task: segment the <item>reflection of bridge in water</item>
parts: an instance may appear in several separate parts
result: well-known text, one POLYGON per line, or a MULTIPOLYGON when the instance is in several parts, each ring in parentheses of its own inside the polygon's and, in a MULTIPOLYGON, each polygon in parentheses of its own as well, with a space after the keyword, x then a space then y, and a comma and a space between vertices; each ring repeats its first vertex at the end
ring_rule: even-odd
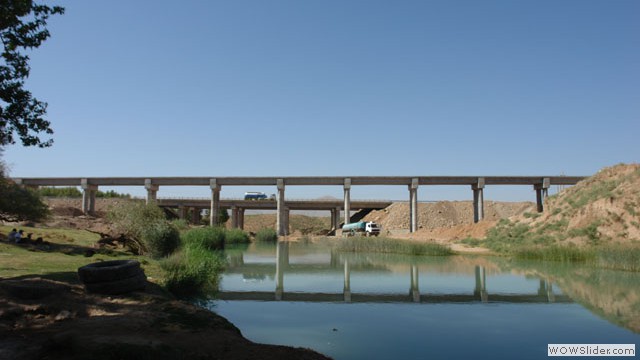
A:
MULTIPOLYGON (((344 272, 343 292, 339 293, 285 292, 284 285, 285 272, 294 270, 289 262, 289 242, 279 242, 277 246, 275 269, 275 276, 276 284, 275 291, 230 291, 220 290, 217 297, 222 300, 286 301, 305 302, 354 302, 391 303, 411 302, 418 303, 458 303, 481 302, 536 303, 568 303, 573 302, 567 295, 554 294, 552 283, 545 279, 540 279, 537 293, 527 294, 489 294, 487 290, 486 272, 484 266, 475 266, 475 286, 472 293, 466 294, 437 294, 421 293, 419 286, 419 270, 417 265, 412 264, 409 273, 410 286, 407 293, 395 294, 363 293, 351 293, 351 274, 352 266, 347 258, 341 266, 332 253, 329 267, 321 269, 322 272, 344 272)), ((273 264, 245 264, 242 258, 236 258, 226 272, 243 274, 250 273, 254 276, 259 273, 266 275, 274 273, 273 264)), ((296 265, 295 273, 319 271, 317 264, 311 265, 296 265)))

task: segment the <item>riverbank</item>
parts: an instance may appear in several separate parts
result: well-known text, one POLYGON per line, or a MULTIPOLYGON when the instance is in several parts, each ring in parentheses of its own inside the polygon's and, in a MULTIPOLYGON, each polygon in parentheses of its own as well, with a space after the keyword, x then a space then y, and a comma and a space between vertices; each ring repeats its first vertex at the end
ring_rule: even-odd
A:
POLYGON ((0 225, 0 359, 204 359, 328 359, 326 357, 310 350, 253 343, 245 338, 235 326, 216 314, 184 301, 177 300, 160 286, 164 275, 157 260, 144 256, 135 256, 122 249, 97 249, 93 246, 98 239, 99 235, 83 230, 22 227, 26 233, 33 233, 33 237, 43 237, 46 242, 42 244, 11 244, 3 236, 12 228, 0 225), (136 259, 141 263, 149 282, 145 291, 131 293, 125 296, 107 296, 87 293, 77 278, 77 267, 94 262, 114 259, 136 259))
MULTIPOLYGON (((30 359, 200 359, 329 359, 322 355, 307 349, 253 343, 243 337, 239 329, 225 319, 209 311, 185 302, 172 299, 154 284, 150 284, 146 291, 132 293, 126 296, 106 296, 87 294, 81 285, 32 276, 0 280, 0 359, 30 359)), ((67 274, 49 274, 48 277, 65 277, 67 274)))

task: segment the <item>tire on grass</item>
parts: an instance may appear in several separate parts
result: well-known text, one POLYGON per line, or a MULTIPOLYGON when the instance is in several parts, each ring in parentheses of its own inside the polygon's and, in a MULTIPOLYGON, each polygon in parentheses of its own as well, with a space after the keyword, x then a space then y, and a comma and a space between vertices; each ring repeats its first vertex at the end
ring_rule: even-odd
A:
POLYGON ((81 281, 85 284, 108 282, 130 278, 136 276, 140 270, 140 263, 135 260, 115 260, 111 261, 98 262, 86 265, 82 267, 78 268, 78 274, 81 281))
POLYGON ((132 277, 113 281, 94 283, 85 283, 86 290, 93 293, 112 295, 123 294, 138 290, 144 290, 147 284, 147 280, 143 270, 139 269, 137 274, 132 277))

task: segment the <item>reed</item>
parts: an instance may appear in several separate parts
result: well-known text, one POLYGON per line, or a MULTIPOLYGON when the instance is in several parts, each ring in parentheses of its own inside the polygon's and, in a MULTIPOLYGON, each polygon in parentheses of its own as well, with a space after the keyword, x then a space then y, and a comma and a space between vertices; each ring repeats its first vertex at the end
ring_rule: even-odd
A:
POLYGON ((447 246, 434 243, 424 243, 404 240, 400 240, 383 237, 350 237, 342 240, 336 246, 338 251, 349 252, 391 253, 413 255, 422 255, 441 256, 452 255, 453 251, 447 246))

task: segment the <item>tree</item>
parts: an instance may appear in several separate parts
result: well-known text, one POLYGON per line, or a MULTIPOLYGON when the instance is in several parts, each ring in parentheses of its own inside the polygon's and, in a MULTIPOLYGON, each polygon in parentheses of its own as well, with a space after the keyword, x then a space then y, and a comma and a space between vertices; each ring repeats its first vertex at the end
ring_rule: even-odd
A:
POLYGON ((5 178, 5 164, 0 160, 0 221, 26 221, 24 220, 37 221, 46 217, 49 213, 47 205, 43 203, 38 193, 34 190, 24 188, 5 178))
POLYGON ((45 120, 47 104, 34 98, 31 93, 23 88, 25 79, 29 76, 30 68, 28 64, 29 57, 20 52, 38 47, 51 35, 45 27, 50 14, 64 14, 64 8, 57 6, 51 7, 37 4, 30 0, 0 0, 0 38, 4 47, 1 57, 0 68, 0 146, 15 144, 17 137, 26 146, 50 147, 53 143, 53 139, 43 140, 39 137, 40 133, 53 134, 49 121, 45 120))

